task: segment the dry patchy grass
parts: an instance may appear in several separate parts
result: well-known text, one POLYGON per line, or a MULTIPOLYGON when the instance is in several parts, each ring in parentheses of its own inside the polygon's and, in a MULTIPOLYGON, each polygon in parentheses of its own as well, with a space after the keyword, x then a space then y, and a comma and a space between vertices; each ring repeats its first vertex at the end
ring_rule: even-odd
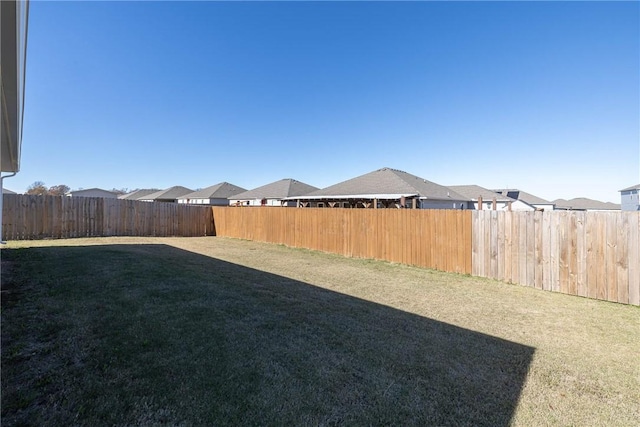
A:
POLYGON ((635 425, 640 417, 640 312, 639 308, 545 292, 487 280, 368 260, 349 259, 322 253, 224 238, 107 238, 9 243, 2 251, 2 416, 5 425, 113 424, 118 425, 339 425, 635 425))

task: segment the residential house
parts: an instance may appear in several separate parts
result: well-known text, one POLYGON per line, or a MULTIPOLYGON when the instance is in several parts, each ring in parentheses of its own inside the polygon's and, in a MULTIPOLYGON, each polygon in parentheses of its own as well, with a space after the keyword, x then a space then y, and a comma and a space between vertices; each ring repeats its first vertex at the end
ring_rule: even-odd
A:
POLYGON ((17 194, 17 193, 8 189, 4 188, 2 188, 2 194, 17 194))
POLYGON ((118 193, 98 188, 92 188, 88 189, 85 189, 70 191, 65 196, 76 197, 88 197, 111 198, 118 198, 118 193))
POLYGON ((160 191, 160 189, 140 189, 132 191, 126 194, 122 194, 118 196, 119 199, 128 200, 138 200, 143 197, 160 191))
POLYGON ((174 186, 167 189, 158 191, 154 193, 149 194, 139 197, 137 200, 148 202, 156 202, 177 203, 177 199, 182 196, 191 193, 195 191, 186 187, 178 186, 174 186))
POLYGON ((182 196, 178 197, 178 203, 185 204, 211 205, 218 206, 229 206, 229 198, 241 193, 248 191, 241 187, 225 182, 217 184, 182 196))
POLYGON ((290 198, 304 195, 313 191, 318 190, 318 188, 302 182, 292 179, 284 179, 247 191, 237 194, 229 198, 231 206, 296 206, 295 200, 290 198))
POLYGON ((534 211, 536 208, 523 201, 512 198, 505 195, 499 194, 493 191, 477 185, 456 185, 447 187, 472 201, 469 204, 469 209, 482 210, 525 211, 534 211))
POLYGON ((626 211, 640 211, 640 184, 620 190, 621 196, 621 210, 626 211))
POLYGON ((503 196, 509 197, 513 199, 521 201, 532 206, 537 210, 548 211, 554 210, 555 205, 551 202, 541 198, 517 189, 494 189, 493 191, 503 196))
POLYGON ((446 187, 400 170, 385 167, 377 170, 295 198, 298 206, 303 207, 331 207, 354 208, 409 208, 432 209, 464 209, 468 208, 469 199, 446 187))
POLYGON ((553 201, 556 210, 586 211, 620 211, 622 205, 609 202, 603 202, 587 198, 574 198, 569 200, 559 199, 553 201))

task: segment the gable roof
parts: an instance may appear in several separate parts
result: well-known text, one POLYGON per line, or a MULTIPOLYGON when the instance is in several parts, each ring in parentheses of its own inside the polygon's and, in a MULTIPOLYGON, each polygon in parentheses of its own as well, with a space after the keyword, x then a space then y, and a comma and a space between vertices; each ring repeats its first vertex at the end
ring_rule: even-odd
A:
POLYGON ((179 197, 177 199, 210 199, 215 198, 226 199, 237 194, 248 191, 245 189, 227 182, 223 182, 179 197))
POLYGON ((107 194, 113 195, 117 195, 117 193, 112 191, 106 190, 99 188, 89 188, 87 189, 83 189, 70 191, 65 194, 68 195, 78 195, 89 192, 101 192, 107 194))
POLYGON ((185 187, 179 186, 174 186, 167 189, 158 191, 138 198, 138 200, 174 200, 183 195, 194 192, 193 190, 185 187))
POLYGON ((144 196, 160 191, 159 189, 139 189, 132 192, 118 196, 119 199, 132 200, 137 200, 144 196))
POLYGON ((492 201, 494 197, 499 202, 513 202, 517 200, 515 199, 495 192, 486 188, 476 185, 452 185, 454 186, 447 186, 457 193, 473 201, 477 201, 479 197, 482 197, 483 201, 492 201))
POLYGON ((8 189, 3 187, 2 190, 2 194, 17 194, 17 193, 8 189))
POLYGON ((302 182, 292 179, 283 179, 260 187, 231 196, 230 198, 236 200, 261 199, 284 199, 284 198, 304 195, 310 192, 318 189, 318 188, 302 182))
POLYGON ((587 198, 574 198, 569 200, 561 199, 554 200, 553 203, 556 204, 556 208, 560 209, 575 210, 620 210, 622 205, 609 202, 603 202, 587 198))
POLYGON ((640 190, 640 184, 632 186, 631 187, 625 188, 621 190, 618 191, 620 192, 625 191, 636 190, 640 190))
POLYGON ((515 199, 523 201, 531 205, 544 204, 553 205, 553 203, 541 198, 517 189, 494 189, 493 191, 504 196, 510 197, 515 199))
POLYGON ((305 195, 305 198, 321 198, 355 196, 376 196, 383 195, 391 197, 412 196, 416 195, 422 198, 442 200, 454 200, 465 201, 469 199, 447 187, 432 182, 400 170, 385 167, 366 174, 353 178, 305 195))

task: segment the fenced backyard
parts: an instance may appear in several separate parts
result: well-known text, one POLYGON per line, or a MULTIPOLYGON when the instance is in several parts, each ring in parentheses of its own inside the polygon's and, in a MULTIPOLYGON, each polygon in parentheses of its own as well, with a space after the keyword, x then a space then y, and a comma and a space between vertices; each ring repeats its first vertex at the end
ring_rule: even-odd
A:
POLYGON ((210 207, 181 205, 170 203, 150 203, 114 199, 11 195, 4 195, 2 236, 4 240, 117 236, 173 236, 188 237, 212 235, 266 242, 333 253, 349 257, 376 259, 451 272, 490 278, 545 290, 626 304, 640 305, 640 214, 636 212, 519 212, 432 210, 284 208, 210 207))

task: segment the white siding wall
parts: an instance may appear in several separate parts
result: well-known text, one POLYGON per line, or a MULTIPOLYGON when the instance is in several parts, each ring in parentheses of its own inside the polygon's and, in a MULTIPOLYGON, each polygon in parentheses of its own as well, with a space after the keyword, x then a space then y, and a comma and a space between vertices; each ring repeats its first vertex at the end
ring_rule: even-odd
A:
POLYGON ((640 190, 633 189, 635 190, 629 190, 621 192, 621 210, 626 211, 636 211, 640 210, 640 190))
MULTIPOLYGON (((511 209, 513 211, 533 211, 534 209, 533 207, 521 201, 517 200, 512 202, 511 209)), ((505 211, 508 210, 508 202, 498 201, 496 203, 496 210, 500 211, 501 210, 505 211)), ((492 201, 483 200, 483 210, 492 210, 493 205, 492 201)), ((474 210, 479 210, 478 201, 472 202, 474 210)))
MULTIPOLYGON (((234 206, 238 201, 243 206, 262 206, 261 199, 242 200, 232 199, 230 201, 230 205, 234 206)), ((279 199, 267 199, 266 206, 287 206, 296 207, 296 201, 291 201, 287 202, 283 205, 279 199)))
POLYGON ((468 209, 468 202, 441 200, 432 200, 426 199, 428 200, 420 200, 420 205, 418 206, 422 209, 468 209))
POLYGON ((206 199, 199 198, 196 199, 178 199, 178 203, 183 204, 207 205, 218 206, 229 206, 229 200, 221 198, 204 198, 206 199))

